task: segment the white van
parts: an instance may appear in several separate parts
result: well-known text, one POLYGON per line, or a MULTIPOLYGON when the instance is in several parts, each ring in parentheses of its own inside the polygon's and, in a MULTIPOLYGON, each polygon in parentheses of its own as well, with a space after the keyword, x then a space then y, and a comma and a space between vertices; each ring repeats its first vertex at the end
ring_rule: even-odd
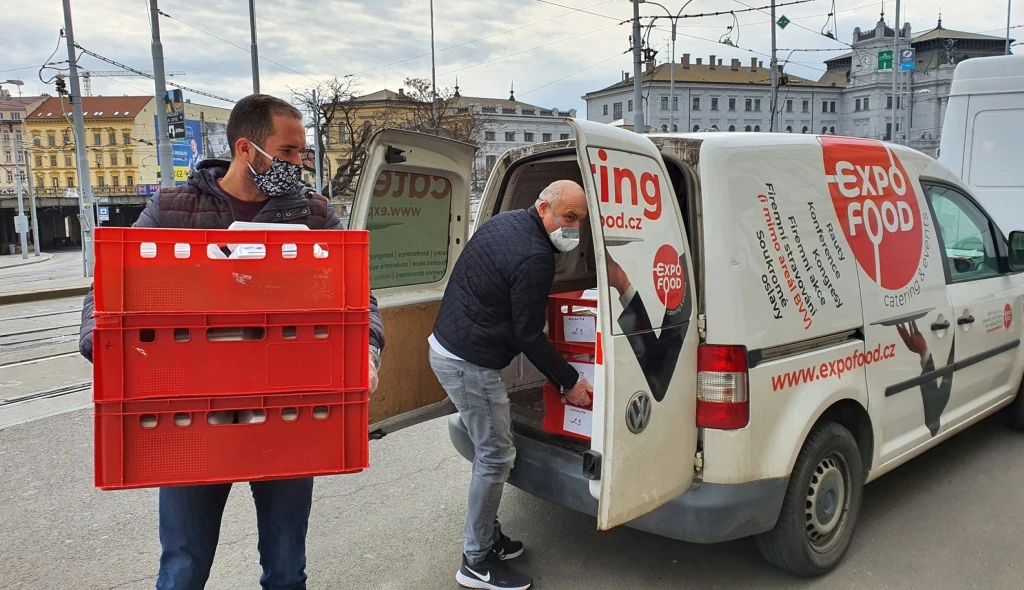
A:
POLYGON ((1024 146, 1024 54, 970 59, 957 64, 949 96, 940 143, 939 161, 960 178, 1004 231, 1024 227, 1024 171, 1020 155, 1024 146))
MULTIPOLYGON (((593 122, 570 120, 577 139, 510 150, 498 161, 486 185, 475 226, 504 211, 531 207, 543 187, 557 179, 575 179, 585 187, 591 212, 580 247, 560 258, 553 293, 597 288, 598 312, 592 439, 584 442, 543 432, 542 376, 521 356, 504 372, 512 400, 518 456, 509 483, 543 499, 596 517, 602 531, 622 524, 683 541, 710 543, 757 535, 762 554, 775 565, 807 577, 827 572, 840 561, 853 537, 864 485, 1018 399, 1011 411, 1014 426, 1024 426, 1022 328, 1024 320, 1024 233, 1007 240, 955 176, 935 161, 913 150, 869 140, 789 134, 710 134, 645 136, 593 122)), ((470 233, 466 217, 474 148, 444 139, 386 130, 375 137, 354 208, 352 227, 371 230, 371 279, 390 339, 380 386, 371 403, 371 429, 380 436, 416 421, 453 412, 427 363, 427 342, 449 274, 470 233)), ((449 417, 450 438, 462 455, 472 460, 473 446, 457 414, 449 417)))

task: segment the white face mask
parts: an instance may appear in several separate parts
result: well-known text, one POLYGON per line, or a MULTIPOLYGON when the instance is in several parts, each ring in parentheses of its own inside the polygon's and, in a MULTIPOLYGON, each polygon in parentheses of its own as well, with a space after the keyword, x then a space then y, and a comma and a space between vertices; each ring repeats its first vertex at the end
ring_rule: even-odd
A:
POLYGON ((578 228, 569 228, 561 226, 557 217, 551 209, 551 213, 558 227, 555 231, 549 233, 549 237, 554 246, 561 252, 568 252, 574 249, 579 245, 580 237, 580 232, 578 228))

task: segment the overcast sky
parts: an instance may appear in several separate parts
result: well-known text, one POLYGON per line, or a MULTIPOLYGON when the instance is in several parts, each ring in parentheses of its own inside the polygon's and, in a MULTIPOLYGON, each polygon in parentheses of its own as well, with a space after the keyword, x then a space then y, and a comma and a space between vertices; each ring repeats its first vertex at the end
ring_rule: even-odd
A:
MULTIPOLYGON (((633 71, 628 48, 629 24, 617 24, 633 15, 630 1, 620 0, 434 0, 437 85, 452 88, 457 80, 464 95, 507 98, 513 79, 518 99, 549 108, 578 109, 584 117, 582 95, 620 80, 622 71, 633 71)), ((363 92, 398 88, 405 77, 431 77, 429 0, 256 0, 259 54, 282 65, 260 60, 261 91, 289 99, 291 88, 307 87, 320 78, 356 74, 363 92)), ((173 18, 162 17, 160 24, 167 70, 185 70, 181 84, 235 100, 251 91, 248 12, 245 0, 163 0, 160 8, 173 18), (187 25, 197 27, 246 49, 241 49, 187 25)), ((0 79, 23 79, 25 96, 53 89, 39 82, 38 69, 58 46, 52 61, 67 60, 67 46, 58 44, 63 15, 58 0, 4 0, 4 33, 0 37, 0 79)), ((836 0, 839 43, 819 35, 833 9, 832 0, 816 0, 777 9, 794 23, 777 33, 781 60, 793 49, 832 49, 836 52, 794 52, 789 72, 816 80, 824 72, 823 60, 848 50, 854 28, 873 29, 883 5, 862 0, 836 0)), ((148 0, 72 0, 76 41, 84 48, 139 69, 152 70, 148 0)), ((739 49, 718 43, 734 20, 730 15, 681 20, 675 53, 748 60, 756 54, 767 63, 770 46, 769 16, 759 12, 738 13, 739 31, 730 34, 739 49)), ((1006 24, 1006 0, 945 1, 909 0, 902 4, 916 32, 935 28, 941 5, 944 27, 999 36, 1006 24)), ((143 78, 94 78, 93 95, 152 94, 153 82, 143 78)), ((738 0, 693 0, 686 14, 745 9, 738 0)), ((663 19, 650 36, 660 62, 669 58, 669 23, 663 19)), ((86 69, 115 71, 116 67, 85 55, 80 64, 86 69)), ((194 102, 224 106, 228 104, 186 93, 194 102)), ((658 7, 641 6, 643 15, 665 14, 658 7)), ((675 13, 682 5, 681 0, 662 0, 675 13)), ((769 0, 742 0, 755 8, 769 4, 769 0)), ((895 3, 886 1, 886 19, 891 22, 895 3)), ((1011 24, 1024 23, 1023 4, 1011 24)))

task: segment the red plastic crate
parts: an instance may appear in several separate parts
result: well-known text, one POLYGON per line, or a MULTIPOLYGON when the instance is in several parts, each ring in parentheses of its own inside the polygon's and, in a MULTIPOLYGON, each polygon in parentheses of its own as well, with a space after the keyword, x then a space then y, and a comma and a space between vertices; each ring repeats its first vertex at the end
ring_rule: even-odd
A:
POLYGON ((563 318, 568 315, 578 315, 582 307, 591 310, 597 307, 597 300, 583 298, 584 291, 550 294, 547 313, 548 333, 549 340, 557 351, 562 353, 583 354, 595 354, 596 343, 569 342, 565 338, 564 331, 563 318))
POLYGON ((94 332, 94 402, 105 402, 163 398, 261 395, 276 392, 350 391, 368 389, 368 371, 369 311, 347 311, 338 312, 201 315, 157 315, 97 316, 94 332), (224 337, 253 339, 217 340, 224 337))
POLYGON ((268 310, 309 311, 335 311, 369 309, 369 232, 361 230, 309 230, 252 231, 112 228, 102 227, 95 230, 95 302, 97 314, 262 312, 268 310), (262 259, 211 259, 206 252, 208 244, 264 244, 267 250, 262 259), (315 257, 315 245, 328 253, 325 258, 315 257))
POLYGON ((94 417, 95 487, 107 490, 162 486, 206 484, 293 478, 358 472, 369 466, 368 439, 368 392, 359 392, 113 402, 96 404, 94 417), (209 424, 210 411, 262 410, 266 417, 262 423, 230 424, 209 424))
POLYGON ((592 408, 580 408, 564 400, 558 388, 549 382, 544 385, 543 392, 545 412, 542 422, 542 427, 545 432, 587 441, 591 440, 591 436, 585 436, 565 429, 565 423, 566 407, 569 406, 591 412, 592 419, 592 408))

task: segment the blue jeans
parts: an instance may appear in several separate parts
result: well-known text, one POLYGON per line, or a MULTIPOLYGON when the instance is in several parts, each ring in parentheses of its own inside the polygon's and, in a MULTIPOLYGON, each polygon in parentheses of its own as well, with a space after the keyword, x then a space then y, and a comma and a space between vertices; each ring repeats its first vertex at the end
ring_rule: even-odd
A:
POLYGON ((502 533, 496 518, 504 486, 515 461, 516 451, 514 444, 509 398, 499 371, 444 357, 430 350, 430 363, 436 376, 457 409, 474 445, 475 453, 467 507, 467 518, 464 531, 464 553, 472 566, 484 560, 502 533))
MULTIPOLYGON (((168 487, 159 489, 159 533, 162 549, 159 574, 156 584, 157 590, 202 590, 207 582, 217 546, 223 512, 232 484, 168 487)), ((305 541, 312 500, 313 478, 250 482, 256 510, 259 537, 258 546, 263 573, 259 583, 264 590, 306 590, 306 572, 305 541)))

